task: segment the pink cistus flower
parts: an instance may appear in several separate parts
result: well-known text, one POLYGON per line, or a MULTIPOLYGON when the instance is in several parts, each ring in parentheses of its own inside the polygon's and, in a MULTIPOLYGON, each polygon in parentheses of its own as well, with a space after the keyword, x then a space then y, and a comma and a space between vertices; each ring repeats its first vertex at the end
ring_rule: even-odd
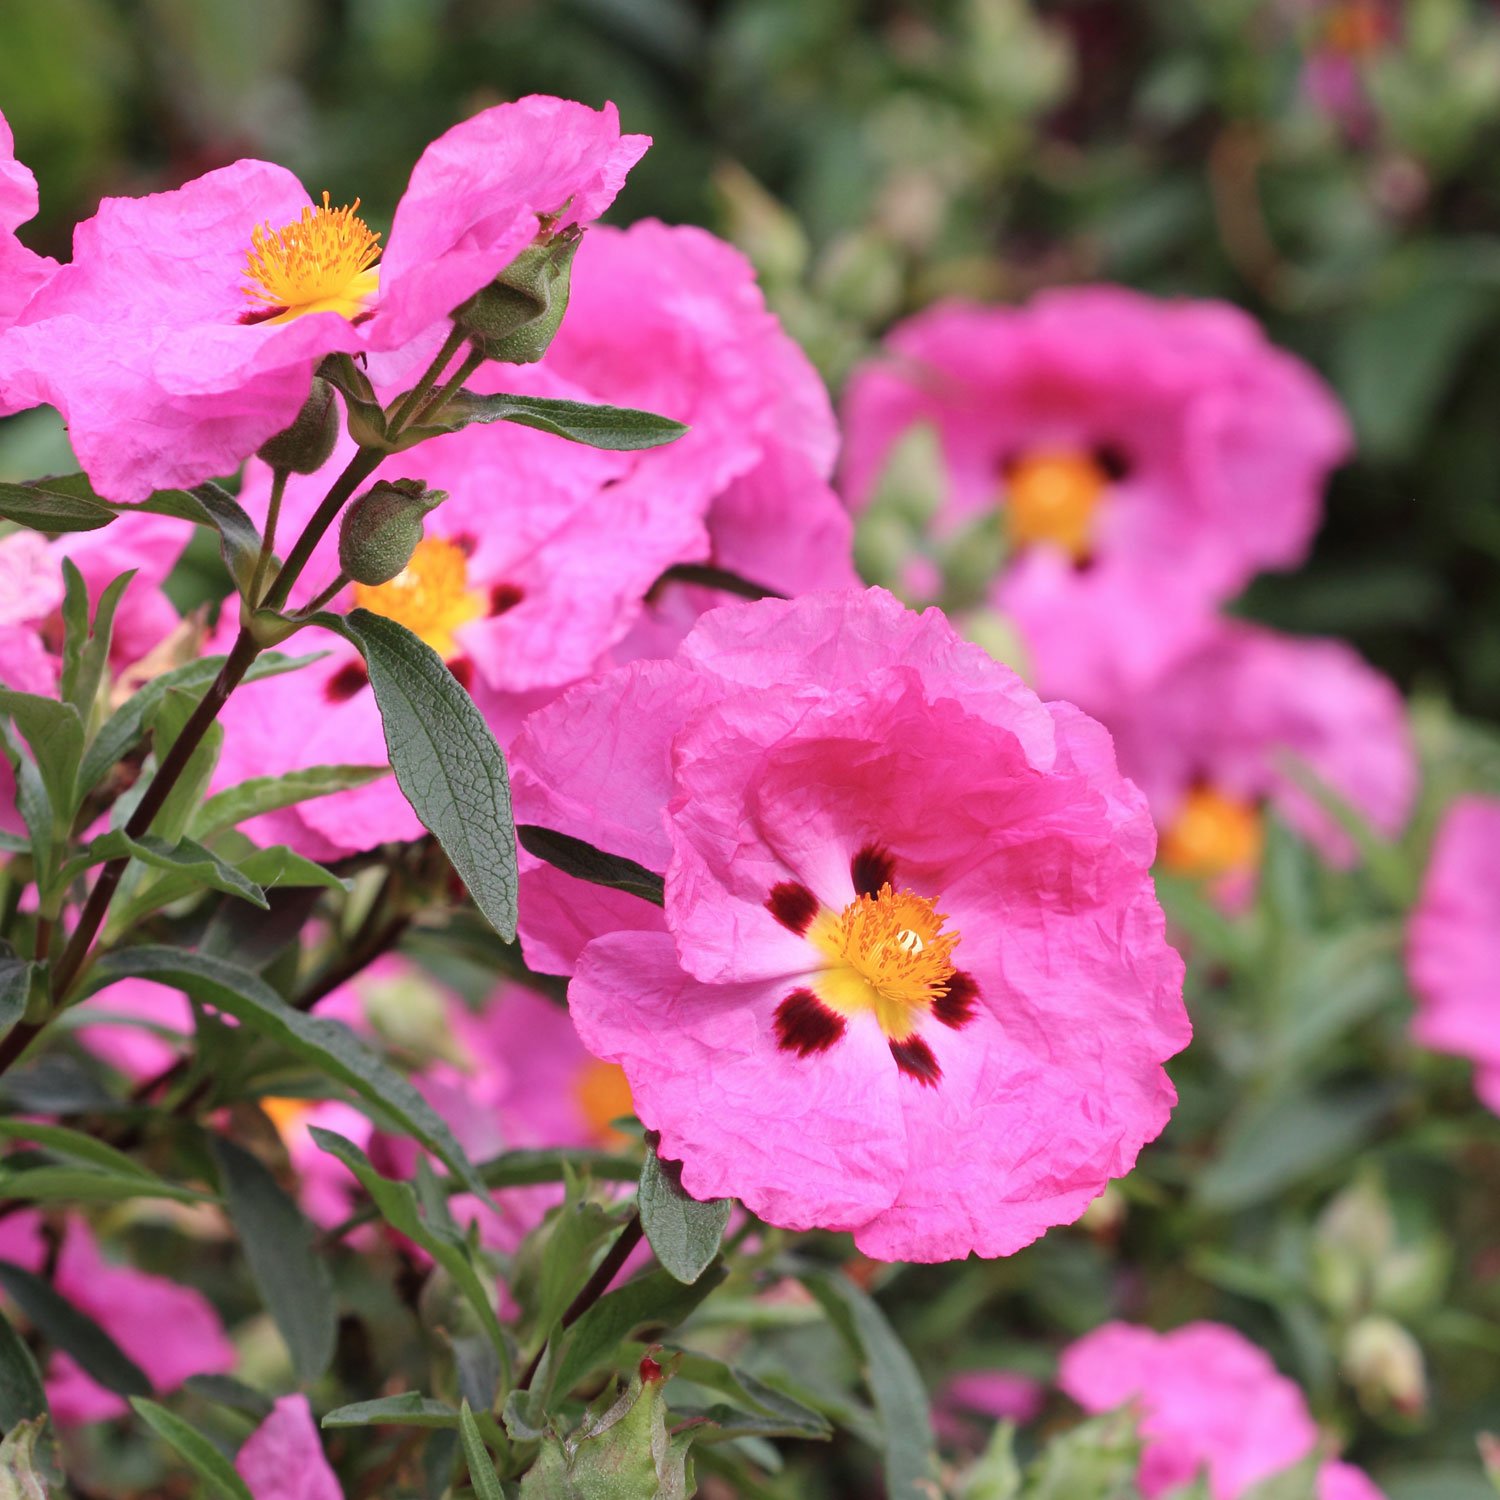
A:
POLYGON ((343 1493, 323 1451, 317 1428, 306 1397, 299 1394, 278 1398, 268 1416, 242 1446, 235 1463, 236 1470, 249 1489, 253 1500, 343 1500, 343 1493))
POLYGON ((997 511, 1011 551, 996 585, 996 601, 1022 628, 1041 691, 1073 699, 1136 686, 1187 640, 1210 607, 1237 592, 1257 570, 1300 562, 1320 517, 1323 482, 1350 447, 1349 426, 1331 393, 1305 365, 1269 344, 1249 317, 1220 302, 1162 301, 1108 286, 1048 291, 1020 309, 944 303, 896 327, 882 354, 853 375, 845 403, 844 493, 856 511, 871 500, 894 443, 919 423, 936 429, 944 466, 945 495, 938 524, 950 530, 997 511))
POLYGON ((529 719, 512 755, 519 820, 574 835, 665 874, 665 907, 532 868, 522 893, 523 944, 533 965, 571 970, 569 1010, 587 1048, 624 1069, 639 1114, 696 1198, 733 1196, 774 1225, 851 1230, 866 1255, 928 1261, 1012 1252, 1079 1214, 1164 1126, 1176 1097, 1161 1064, 1188 1042, 1179 957, 1167 944, 1148 873, 1155 841, 1143 800, 1117 773, 1106 732, 1069 705, 1044 705, 1010 671, 959 638, 937 611, 915 616, 882 590, 852 591, 723 608, 704 615, 672 660, 634 663, 575 687, 529 719))
MULTIPOLYGON (((56 261, 37 255, 19 241, 15 233, 18 227, 35 217, 39 203, 35 176, 15 157, 13 135, 4 115, 0 111, 0 331, 10 325, 22 311, 35 293, 57 269, 56 261)), ((5 392, 0 385, 0 402, 5 392)), ((0 413, 8 409, 0 404, 0 413)))
POLYGON ((1409 931, 1408 967, 1417 1002, 1412 1035, 1420 1045, 1474 1060, 1476 1092, 1487 1107, 1500 1115, 1500 799, 1468 795, 1453 804, 1443 819, 1409 931))
POLYGON ((1235 880, 1253 874, 1259 862, 1267 803, 1330 862, 1343 867, 1354 862, 1355 847, 1327 808, 1297 778, 1297 767, 1322 783, 1388 837, 1399 832, 1409 814, 1417 782, 1416 758, 1403 701, 1393 684, 1340 641, 1291 637, 1241 622, 1218 622, 1200 647, 1179 661, 1138 700, 1094 707, 1113 731, 1121 768, 1147 794, 1160 831, 1162 864, 1176 873, 1235 880))
MULTIPOLYGON (((173 1390, 191 1375, 223 1373, 233 1368, 237 1358, 210 1303, 197 1291, 163 1277, 105 1261, 89 1228, 79 1218, 68 1219, 51 1279, 57 1291, 80 1311, 95 1321, 140 1368, 158 1393, 173 1390)), ((110 1419, 130 1411, 125 1399, 97 1384, 66 1354, 54 1353, 44 1369, 50 1408, 58 1424, 69 1425, 110 1419)), ((27 1209, 0 1222, 0 1256, 38 1274, 50 1259, 41 1214, 27 1209)))
POLYGON ((191 485, 234 470, 267 439, 289 425, 307 396, 314 367, 326 353, 395 351, 436 344, 449 313, 490 281, 534 239, 542 215, 561 228, 590 221, 609 206, 649 139, 620 134, 617 113, 541 95, 488 109, 431 142, 414 168, 384 246, 357 213, 358 204, 314 206, 296 177, 278 165, 243 159, 172 191, 136 199, 110 198, 75 232, 73 257, 28 302, 0 347, 0 399, 17 406, 50 402, 64 412, 78 459, 101 495, 135 502, 157 488, 191 485))
MULTIPOLYGON (((1268 1356, 1231 1327, 1200 1321, 1165 1334, 1122 1323, 1108 1323, 1071 1345, 1062 1356, 1058 1382, 1062 1390, 1089 1413, 1102 1413, 1134 1401, 1140 1410, 1145 1449, 1139 1474, 1140 1489, 1152 1500, 1206 1472, 1213 1500, 1237 1500, 1257 1483, 1301 1463, 1319 1447, 1319 1434, 1299 1387, 1278 1372, 1268 1356)), ((1380 1492, 1360 1470, 1332 1460, 1322 1465, 1318 1475, 1318 1500, 1380 1500, 1380 1492)))

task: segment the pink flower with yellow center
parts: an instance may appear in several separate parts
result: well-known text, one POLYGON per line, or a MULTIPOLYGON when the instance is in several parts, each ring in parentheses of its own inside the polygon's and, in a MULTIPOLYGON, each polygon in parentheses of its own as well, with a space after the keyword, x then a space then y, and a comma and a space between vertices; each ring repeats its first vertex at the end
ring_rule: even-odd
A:
POLYGON ((1420 1045, 1471 1059, 1475 1064, 1475 1089, 1488 1108, 1500 1115, 1500 935, 1500 799, 1470 795, 1457 801, 1446 813, 1438 834, 1409 933, 1408 967, 1417 1002, 1412 1035, 1420 1045))
POLYGON ((1416 792, 1417 766, 1404 704, 1395 687, 1340 641, 1288 637, 1244 622, 1220 622, 1199 648, 1180 659, 1151 687, 1133 698, 1087 704, 1111 727, 1122 769, 1147 794, 1161 834, 1160 859, 1166 870, 1242 885, 1259 867, 1267 805, 1336 865, 1352 864, 1355 848, 1333 817, 1298 780, 1297 769, 1320 780, 1387 837, 1400 833, 1416 792))
MULTIPOLYGON (((1200 1321, 1165 1334, 1123 1323, 1108 1323, 1073 1344, 1063 1352, 1058 1382, 1063 1391, 1090 1413, 1103 1413, 1133 1402, 1140 1408, 1145 1449, 1138 1478, 1142 1492, 1150 1500, 1188 1484, 1206 1470, 1212 1500, 1238 1500, 1256 1485, 1297 1465, 1320 1447, 1320 1436, 1299 1387, 1278 1372, 1268 1356, 1231 1327, 1200 1321)), ((1330 1459, 1317 1472, 1318 1500, 1381 1500, 1381 1492, 1360 1469, 1330 1459)))
MULTIPOLYGON (((0 331, 9 326, 23 310, 33 295, 58 268, 52 258, 36 255, 19 241, 15 233, 17 228, 34 217, 38 210, 38 191, 33 173, 15 158, 13 136, 4 115, 0 112, 0 331)), ((7 385, 0 365, 0 413, 13 408, 7 406, 7 385)))
POLYGON ((617 113, 540 95, 485 110, 434 141, 417 162, 386 237, 368 228, 355 201, 336 207, 329 193, 315 206, 293 174, 274 164, 244 159, 168 192, 137 199, 110 198, 75 232, 74 257, 30 297, 0 348, 5 398, 11 408, 49 402, 64 412, 79 460, 100 494, 122 502, 233 471, 267 439, 290 424, 308 393, 314 367, 329 352, 396 353, 403 365, 438 348, 450 313, 489 282, 532 241, 544 216, 561 228, 588 223, 608 206, 649 141, 620 134, 617 113))
POLYGON ((890 333, 885 352, 852 377, 845 403, 844 492, 856 510, 870 502, 896 442, 918 424, 935 429, 942 457, 940 526, 948 532, 997 511, 1009 555, 995 586, 995 602, 1017 620, 1042 691, 1076 701, 1137 687, 1194 638, 1212 607, 1237 592, 1257 570, 1300 562, 1320 516, 1322 484, 1350 447, 1348 424, 1328 389, 1297 360, 1270 345, 1250 318, 1226 304, 1157 300, 1108 286, 1051 291, 1016 309, 948 302, 916 315, 890 333))
POLYGON ((1116 772, 1106 734, 1069 705, 1046 705, 933 611, 919 618, 877 589, 727 607, 704 615, 672 660, 635 663, 573 688, 528 720, 511 759, 519 820, 564 831, 666 874, 666 909, 528 864, 521 896, 522 942, 532 965, 572 972, 568 1005, 585 1046, 623 1069, 637 1109, 696 1197, 735 1196, 774 1225, 849 1229, 866 1255, 921 1260, 1010 1253, 1079 1213, 1164 1125, 1175 1096, 1160 1064, 1188 1041, 1178 956, 1167 946, 1147 871, 1155 844, 1142 799, 1116 772))

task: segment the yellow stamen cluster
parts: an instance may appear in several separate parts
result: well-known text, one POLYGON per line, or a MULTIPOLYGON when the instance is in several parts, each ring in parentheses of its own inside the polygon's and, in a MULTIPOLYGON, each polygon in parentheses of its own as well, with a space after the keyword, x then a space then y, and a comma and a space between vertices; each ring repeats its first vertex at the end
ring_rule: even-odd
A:
POLYGON ((619 1065, 591 1057, 580 1070, 574 1084, 575 1099, 594 1140, 601 1146, 617 1145, 623 1138, 613 1123, 634 1113, 634 1105, 631 1090, 624 1071, 619 1065))
POLYGON ((1162 866, 1173 873, 1208 879, 1253 871, 1260 862, 1264 836, 1263 817, 1254 803, 1207 786, 1190 789, 1170 827, 1161 836, 1159 855, 1162 866))
POLYGON ((1062 451, 1038 451, 1015 462, 1006 473, 1006 494, 1003 514, 1009 540, 1014 547, 1042 544, 1056 546, 1075 561, 1085 561, 1092 552, 1096 513, 1111 481, 1097 460, 1085 453, 1062 451))
POLYGON ((908 891, 896 892, 887 882, 875 896, 861 895, 837 915, 825 910, 814 921, 806 936, 829 961, 812 982, 812 989, 827 1006, 845 1016, 872 1011, 889 1039, 900 1041, 911 1035, 922 1017, 946 994, 954 971, 950 959, 960 935, 942 931, 946 916, 936 911, 933 901, 908 891))
POLYGON ((377 290, 379 272, 373 266, 380 253, 379 238, 357 215, 359 201, 336 209, 331 206, 329 193, 324 192, 321 207, 304 207, 299 219, 273 232, 268 222, 252 231, 252 249, 247 252, 246 273, 252 284, 244 289, 249 298, 279 312, 266 321, 285 322, 311 312, 335 311, 351 319, 363 311, 377 290))
POLYGON ((460 546, 443 538, 427 537, 420 541, 406 567, 394 578, 381 585, 354 585, 356 605, 386 616, 405 626, 447 660, 460 654, 455 634, 460 627, 484 616, 487 611, 484 595, 468 588, 466 555, 460 546))

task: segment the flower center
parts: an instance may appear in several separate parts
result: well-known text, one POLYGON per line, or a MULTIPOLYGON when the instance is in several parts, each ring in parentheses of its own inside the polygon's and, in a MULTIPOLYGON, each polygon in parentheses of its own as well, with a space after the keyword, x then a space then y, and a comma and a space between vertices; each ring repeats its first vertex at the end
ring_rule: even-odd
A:
POLYGON ((807 938, 828 962, 810 985, 823 1004, 844 1017, 872 1012, 888 1038, 900 1042, 916 1031, 922 1018, 946 995, 955 970, 949 959, 960 935, 942 931, 946 916, 936 911, 934 902, 908 891, 895 891, 886 882, 875 895, 861 894, 839 914, 822 910, 807 929, 807 938))
POLYGON ((1057 547, 1077 562, 1085 561, 1092 551, 1095 514, 1109 484, 1109 476, 1095 457, 1083 452, 1042 450, 1021 458, 1007 468, 1004 516, 1008 537, 1013 547, 1042 544, 1057 547))
POLYGON ((444 538, 428 537, 419 542, 405 569, 383 585, 354 585, 355 604, 390 618, 405 626, 447 660, 460 654, 455 632, 462 626, 487 614, 487 602, 483 594, 468 587, 466 554, 460 546, 444 538))
POLYGON ((634 1103, 625 1073, 619 1065, 591 1058, 581 1068, 574 1084, 575 1097, 593 1140, 601 1146, 617 1145, 625 1138, 614 1126, 615 1121, 634 1113, 634 1103))
POLYGON ((360 200, 334 210, 325 191, 321 207, 305 207, 299 219, 273 232, 268 222, 252 231, 252 249, 247 252, 246 273, 252 284, 245 287, 246 296, 264 306, 258 313, 276 310, 263 320, 281 324, 308 313, 332 311, 351 319, 362 313, 377 291, 379 273, 373 264, 379 255, 378 236, 356 214, 360 200))
POLYGON ((1176 817, 1161 839, 1159 857, 1164 867, 1175 874, 1206 878, 1251 871, 1259 864, 1263 841, 1263 818, 1255 803, 1202 785, 1189 791, 1176 817))

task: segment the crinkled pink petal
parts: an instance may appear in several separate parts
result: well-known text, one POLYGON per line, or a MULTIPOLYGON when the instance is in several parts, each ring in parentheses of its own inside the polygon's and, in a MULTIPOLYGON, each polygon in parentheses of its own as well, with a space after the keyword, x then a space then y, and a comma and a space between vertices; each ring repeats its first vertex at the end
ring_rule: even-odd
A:
MULTIPOLYGON (((4 330, 20 314, 36 291, 55 273, 58 264, 49 257, 39 256, 20 243, 13 231, 34 217, 38 209, 38 194, 34 174, 15 158, 13 136, 4 115, 0 112, 0 330, 4 330)), ((6 379, 0 373, 0 413, 6 410, 6 379)))
POLYGON ((418 160, 395 214, 381 270, 381 299, 371 329, 370 348, 393 349, 440 320, 490 281, 536 237, 539 215, 558 215, 558 227, 591 222, 610 206, 629 172, 650 144, 649 136, 620 134, 618 112, 612 103, 598 111, 571 101, 535 95, 482 111, 431 142, 418 160))
POLYGON ((1500 1114, 1500 800, 1472 795, 1458 800, 1449 809, 1440 828, 1409 931, 1407 962, 1418 1005, 1411 1032, 1420 1045, 1466 1057, 1476 1063, 1476 1086, 1487 1105, 1500 1114))
POLYGON ((324 1454, 319 1434, 305 1395, 288 1395, 277 1400, 271 1413, 242 1446, 235 1463, 236 1470, 249 1488, 253 1500, 343 1500, 343 1493, 324 1454))
POLYGON ((1333 1461, 1323 1465, 1318 1472, 1318 1500, 1384 1500, 1384 1494, 1362 1470, 1343 1462, 1333 1461))
POLYGON ((682 972, 667 934, 617 933, 599 939, 585 951, 569 990, 570 1009, 581 1038, 593 1054, 624 1067, 642 1124, 661 1133, 661 1156, 683 1162, 683 1186, 696 1198, 736 1196, 767 1221, 792 1229, 853 1228, 888 1205, 895 1190, 906 1143, 896 1077, 878 1027, 852 1026, 846 1044, 830 1056, 794 1059, 778 1048, 771 1021, 782 992, 765 984, 703 985, 682 972))

